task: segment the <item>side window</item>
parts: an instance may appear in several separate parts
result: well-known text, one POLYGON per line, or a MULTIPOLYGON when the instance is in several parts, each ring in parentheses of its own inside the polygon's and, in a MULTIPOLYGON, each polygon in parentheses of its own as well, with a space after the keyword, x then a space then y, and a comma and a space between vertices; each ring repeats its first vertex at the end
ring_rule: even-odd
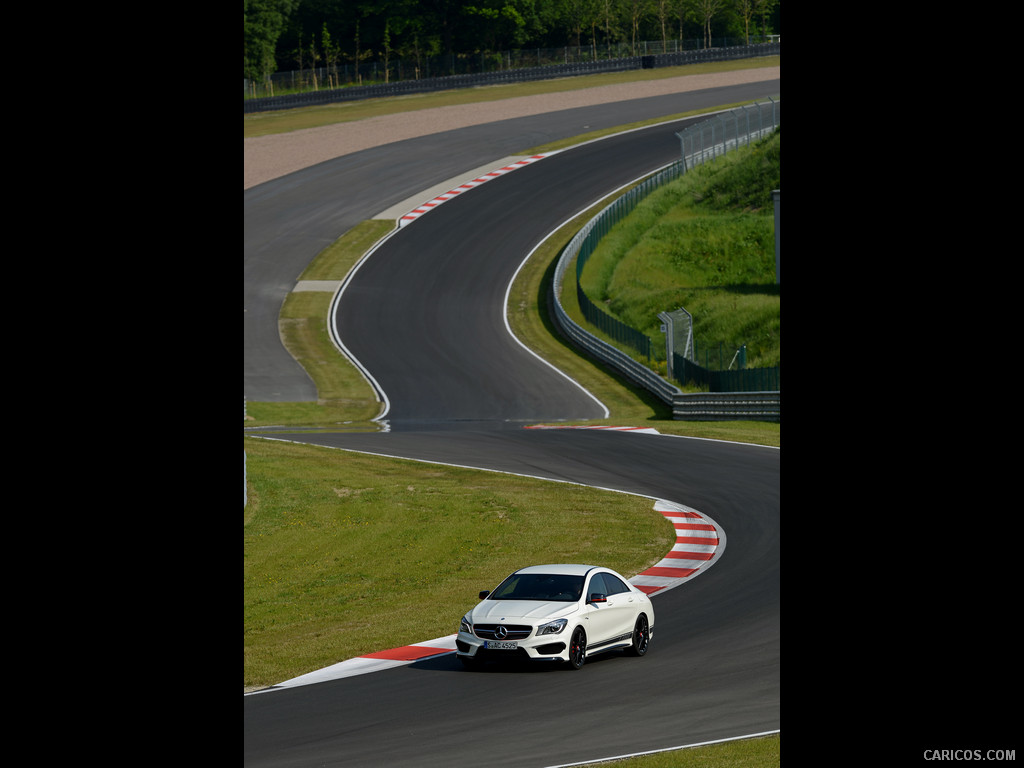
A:
POLYGON ((608 590, 604 579, 604 575, 600 573, 596 573, 592 578, 588 590, 587 598, 588 598, 595 593, 608 594, 608 590))
POLYGON ((629 587, 620 579, 610 574, 603 574, 605 584, 608 590, 606 594, 610 595, 622 593, 630 591, 629 587))

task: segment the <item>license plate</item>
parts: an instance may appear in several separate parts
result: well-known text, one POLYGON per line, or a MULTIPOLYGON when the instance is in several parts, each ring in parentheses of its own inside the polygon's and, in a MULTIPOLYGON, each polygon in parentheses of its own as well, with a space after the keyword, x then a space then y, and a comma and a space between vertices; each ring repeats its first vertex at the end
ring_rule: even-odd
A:
POLYGON ((518 643, 513 641, 484 641, 484 647, 488 649, 503 650, 516 650, 518 647, 518 643))

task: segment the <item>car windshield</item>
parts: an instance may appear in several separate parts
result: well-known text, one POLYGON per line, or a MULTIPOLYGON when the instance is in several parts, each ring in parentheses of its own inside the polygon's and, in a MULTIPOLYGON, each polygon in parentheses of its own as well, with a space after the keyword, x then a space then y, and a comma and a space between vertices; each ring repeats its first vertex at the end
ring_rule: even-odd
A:
POLYGON ((529 573, 531 574, 513 574, 498 586, 487 598, 494 600, 525 600, 574 602, 581 598, 584 580, 583 576, 529 573))

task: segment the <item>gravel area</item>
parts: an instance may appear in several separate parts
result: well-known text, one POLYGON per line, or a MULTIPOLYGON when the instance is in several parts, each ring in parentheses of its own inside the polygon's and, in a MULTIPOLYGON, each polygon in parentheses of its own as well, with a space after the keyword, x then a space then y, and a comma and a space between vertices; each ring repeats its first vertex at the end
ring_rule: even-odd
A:
POLYGON ((780 78, 780 66, 733 72, 686 76, 487 102, 482 109, 481 104, 464 105, 418 110, 414 122, 405 114, 385 116, 282 134, 244 139, 244 189, 346 154, 398 141, 467 126, 585 106, 780 78))

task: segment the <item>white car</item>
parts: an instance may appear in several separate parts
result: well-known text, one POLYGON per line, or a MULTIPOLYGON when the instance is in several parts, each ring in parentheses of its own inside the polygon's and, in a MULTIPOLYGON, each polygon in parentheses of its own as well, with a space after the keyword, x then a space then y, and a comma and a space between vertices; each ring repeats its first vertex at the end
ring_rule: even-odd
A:
POLYGON ((562 564, 532 566, 515 571, 493 590, 480 593, 481 602, 463 617, 456 641, 456 653, 465 666, 472 668, 486 660, 523 659, 567 662, 572 669, 580 669, 587 657, 620 648, 637 657, 646 654, 652 637, 655 619, 652 602, 646 594, 628 583, 621 575, 610 569, 598 566, 562 564))

